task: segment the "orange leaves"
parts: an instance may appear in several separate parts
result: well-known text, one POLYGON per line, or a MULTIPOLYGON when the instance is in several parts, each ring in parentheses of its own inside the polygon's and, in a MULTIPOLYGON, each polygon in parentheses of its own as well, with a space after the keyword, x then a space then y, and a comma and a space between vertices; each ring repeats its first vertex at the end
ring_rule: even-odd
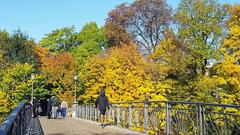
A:
POLYGON ((54 88, 54 90, 53 90, 61 100, 67 100, 70 104, 70 101, 74 98, 72 97, 73 93, 73 75, 76 70, 76 66, 77 66, 72 56, 67 52, 60 53, 57 55, 48 55, 48 50, 37 46, 35 49, 37 53, 37 55, 41 63, 41 67, 40 68, 45 76, 46 74, 47 83, 52 84, 54 88))

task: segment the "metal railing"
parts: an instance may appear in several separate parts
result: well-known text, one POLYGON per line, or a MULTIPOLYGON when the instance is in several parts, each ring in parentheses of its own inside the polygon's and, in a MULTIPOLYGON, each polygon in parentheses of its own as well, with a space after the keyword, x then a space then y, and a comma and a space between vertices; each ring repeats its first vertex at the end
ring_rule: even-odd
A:
POLYGON ((26 130, 28 125, 29 125, 32 115, 32 108, 30 104, 26 102, 21 102, 10 114, 6 119, 0 126, 0 135, 24 135, 28 132, 26 130))
MULTIPOLYGON (((153 134, 157 135, 159 134, 190 135, 240 135, 240 105, 209 104, 207 103, 180 102, 174 101, 145 101, 143 102, 133 102, 111 103, 110 108, 106 116, 108 124, 130 129, 148 134, 153 134)), ((86 105, 81 105, 77 107, 77 116, 80 118, 89 120, 94 121, 99 121, 99 111, 91 104, 86 105)))

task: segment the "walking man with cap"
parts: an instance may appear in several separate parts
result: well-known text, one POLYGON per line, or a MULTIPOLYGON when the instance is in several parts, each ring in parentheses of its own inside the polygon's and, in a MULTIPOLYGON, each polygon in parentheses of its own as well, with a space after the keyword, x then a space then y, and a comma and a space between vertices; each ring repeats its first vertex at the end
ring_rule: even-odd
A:
POLYGON ((100 94, 96 100, 95 104, 96 106, 96 108, 98 108, 100 112, 100 117, 101 127, 104 128, 105 124, 105 119, 106 109, 107 107, 109 111, 109 102, 107 96, 105 94, 105 87, 106 89, 105 85, 101 90, 100 94))

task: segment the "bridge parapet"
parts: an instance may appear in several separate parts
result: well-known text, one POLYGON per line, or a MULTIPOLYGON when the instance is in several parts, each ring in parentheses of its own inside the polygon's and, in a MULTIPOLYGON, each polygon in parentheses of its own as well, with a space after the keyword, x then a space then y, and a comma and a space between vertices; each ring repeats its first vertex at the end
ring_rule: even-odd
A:
POLYGON ((10 114, 6 119, 0 126, 0 134, 3 135, 21 135, 26 134, 27 125, 29 124, 31 117, 31 105, 26 102, 21 102, 10 114))
POLYGON ((30 103, 26 102, 21 102, 8 116, 4 122, 0 124, 0 135, 42 135, 43 133, 40 123, 38 119, 39 118, 32 118, 32 106, 30 103))
MULTIPOLYGON (((215 134, 221 134, 225 135, 232 134, 240 134, 240 105, 232 105, 216 104, 202 103, 170 101, 145 101, 143 102, 129 102, 111 103, 110 108, 107 114, 107 120, 108 124, 143 132, 147 134, 192 134, 196 135, 215 134)), ((77 116, 80 118, 89 120, 94 121, 99 121, 99 112, 92 103, 87 105, 82 105, 78 106, 77 110, 77 116)))

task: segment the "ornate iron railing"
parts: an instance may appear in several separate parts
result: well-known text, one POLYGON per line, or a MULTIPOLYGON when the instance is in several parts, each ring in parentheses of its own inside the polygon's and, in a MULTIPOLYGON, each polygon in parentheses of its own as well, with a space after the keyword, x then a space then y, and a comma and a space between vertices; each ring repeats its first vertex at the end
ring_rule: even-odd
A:
POLYGON ((32 115, 32 108, 30 104, 26 102, 21 102, 10 114, 6 119, 0 126, 0 135, 25 135, 27 132, 27 126, 29 125, 32 115))
MULTIPOLYGON (((148 134, 159 134, 194 135, 240 135, 240 105, 209 104, 207 103, 180 102, 170 101, 145 101, 143 102, 133 102, 111 103, 110 108, 107 114, 107 120, 108 124, 130 129, 148 134)), ((86 105, 82 105, 78 106, 77 111, 78 117, 89 120, 95 121, 99 121, 99 111, 91 104, 86 105)))

